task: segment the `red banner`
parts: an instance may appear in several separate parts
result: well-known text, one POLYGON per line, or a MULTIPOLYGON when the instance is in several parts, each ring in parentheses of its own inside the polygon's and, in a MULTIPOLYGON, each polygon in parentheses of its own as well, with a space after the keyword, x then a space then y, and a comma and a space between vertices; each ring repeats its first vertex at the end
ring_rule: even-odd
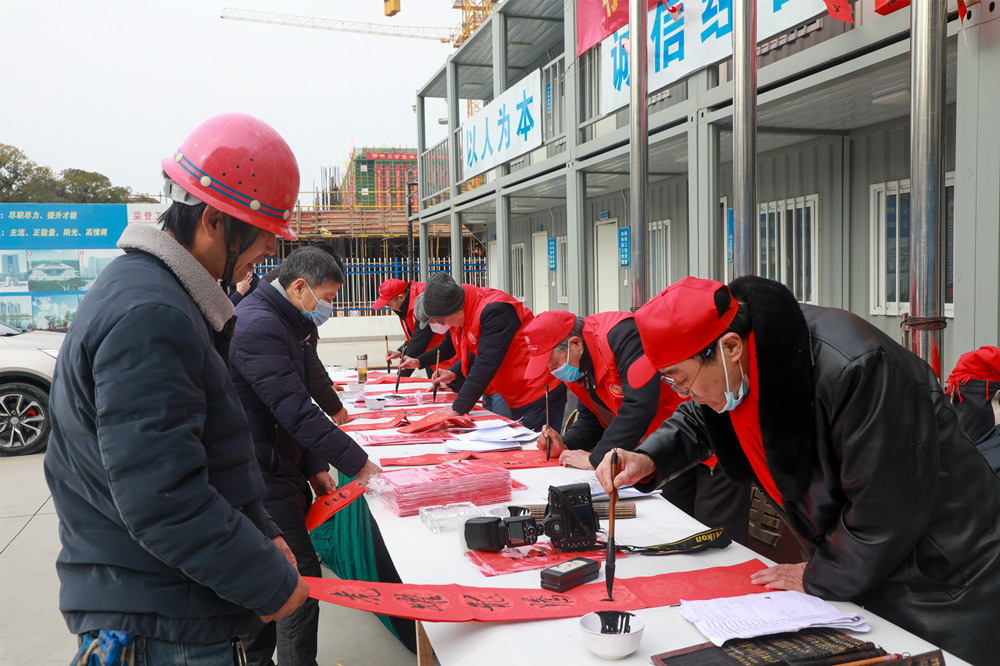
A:
MULTIPOLYGON (((577 0, 577 57, 629 22, 629 0, 577 0)), ((681 4, 681 0, 677 0, 673 3, 668 3, 661 0, 647 0, 649 10, 654 9, 660 1, 669 8, 681 4)))
POLYGON ((434 585, 402 584, 306 577, 312 598, 359 610, 423 621, 448 622, 478 621, 482 622, 513 621, 577 617, 596 610, 631 610, 675 604, 682 600, 700 600, 767 592, 766 588, 750 583, 750 575, 767 567, 759 560, 755 559, 737 565, 635 578, 616 578, 613 601, 608 601, 605 581, 582 585, 562 594, 539 588, 487 588, 457 585, 434 585))

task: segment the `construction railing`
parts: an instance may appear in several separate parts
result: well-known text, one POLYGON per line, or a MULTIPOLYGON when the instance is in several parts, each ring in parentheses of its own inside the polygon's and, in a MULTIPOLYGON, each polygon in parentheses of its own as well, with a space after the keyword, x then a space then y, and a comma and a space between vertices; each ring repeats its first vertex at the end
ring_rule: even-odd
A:
MULTIPOLYGON (((387 279, 393 278, 409 280, 412 274, 419 274, 419 261, 415 262, 412 273, 408 261, 404 258, 398 258, 383 260, 349 258, 344 260, 345 280, 334 303, 334 310, 340 316, 384 315, 386 311, 374 311, 372 306, 377 299, 379 285, 387 279)), ((487 287, 487 269, 486 258, 465 258, 463 265, 466 283, 487 287)), ((430 273, 451 271, 451 258, 444 259, 432 259, 429 265, 430 273)), ((278 264, 277 258, 268 258, 268 265, 258 265, 255 271, 261 276, 278 264)))

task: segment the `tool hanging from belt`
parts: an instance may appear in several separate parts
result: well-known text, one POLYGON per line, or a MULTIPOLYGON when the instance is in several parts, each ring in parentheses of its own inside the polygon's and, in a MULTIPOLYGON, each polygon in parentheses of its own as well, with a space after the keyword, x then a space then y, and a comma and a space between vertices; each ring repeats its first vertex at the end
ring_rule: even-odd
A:
POLYGON ((77 654, 71 666, 133 666, 135 661, 135 635, 128 632, 102 629, 98 631, 92 631, 81 635, 81 644, 77 654))

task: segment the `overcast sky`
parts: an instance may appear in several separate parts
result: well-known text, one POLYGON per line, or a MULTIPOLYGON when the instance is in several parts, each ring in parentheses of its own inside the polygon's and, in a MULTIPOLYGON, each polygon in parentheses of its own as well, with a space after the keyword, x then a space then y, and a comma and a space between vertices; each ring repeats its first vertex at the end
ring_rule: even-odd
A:
MULTIPOLYGON (((257 116, 276 128, 290 145, 299 163, 303 192, 320 184, 320 166, 343 168, 352 146, 416 147, 415 93, 443 64, 454 48, 436 41, 365 35, 220 19, 222 8, 229 7, 373 23, 453 27, 461 21, 461 12, 451 8, 452 0, 402 0, 402 11, 393 18, 384 17, 381 0, 0 0, 0 35, 7 61, 0 79, 0 141, 20 148, 30 159, 57 172, 70 167, 99 172, 138 193, 161 191, 160 159, 171 154, 187 134, 208 117, 233 110, 257 116)), ((428 107, 433 143, 445 136, 434 120, 444 113, 442 104, 428 107)))

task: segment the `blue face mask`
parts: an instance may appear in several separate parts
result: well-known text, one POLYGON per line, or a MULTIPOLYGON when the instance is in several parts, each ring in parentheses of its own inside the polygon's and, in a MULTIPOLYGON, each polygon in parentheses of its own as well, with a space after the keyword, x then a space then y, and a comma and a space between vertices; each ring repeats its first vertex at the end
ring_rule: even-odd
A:
POLYGON ((739 362, 742 378, 739 395, 734 397, 733 393, 729 389, 728 371, 723 353, 720 339, 720 354, 724 370, 727 389, 724 393, 726 400, 726 404, 719 413, 731 411, 739 405, 747 395, 749 388, 749 379, 743 371, 741 361, 739 362))
POLYGON ((568 362, 555 369, 550 371, 553 376, 564 382, 571 383, 577 381, 581 376, 581 371, 579 368, 569 365, 568 362))
POLYGON ((322 300, 317 297, 307 283, 307 288, 316 300, 318 304, 310 311, 302 310, 303 316, 312 321, 318 326, 326 322, 332 315, 333 306, 331 302, 322 300))

